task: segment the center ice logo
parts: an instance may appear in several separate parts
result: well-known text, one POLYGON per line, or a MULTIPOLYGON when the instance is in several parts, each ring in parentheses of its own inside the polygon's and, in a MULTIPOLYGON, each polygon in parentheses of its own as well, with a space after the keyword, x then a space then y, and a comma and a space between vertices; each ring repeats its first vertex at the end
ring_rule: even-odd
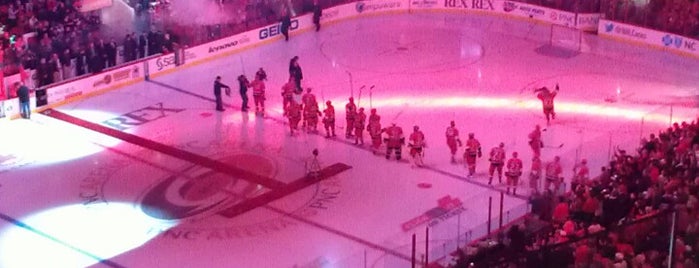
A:
MULTIPOLYGON (((190 166, 178 174, 169 176, 155 185, 144 194, 140 202, 142 211, 153 218, 164 220, 181 220, 221 212, 219 215, 225 215, 225 210, 246 199, 251 198, 263 192, 262 187, 239 178, 233 178, 227 175, 200 166, 190 166)), ((278 172, 273 160, 259 155, 249 154, 238 154, 221 159, 223 163, 233 163, 250 168, 250 171, 266 177, 272 177, 278 172)))
MULTIPOLYGON (((228 240, 261 236, 281 231, 299 224, 298 219, 308 219, 321 216, 326 211, 331 210, 333 206, 342 195, 342 178, 338 175, 322 180, 303 191, 296 192, 293 197, 271 206, 267 209, 254 211, 254 217, 238 217, 242 203, 270 191, 244 179, 221 174, 191 164, 157 178, 141 177, 136 181, 123 178, 132 178, 134 174, 144 173, 143 166, 128 159, 117 158, 99 165, 80 180, 78 196, 84 207, 94 207, 109 206, 116 195, 121 200, 135 200, 134 209, 154 219, 167 223, 178 222, 175 227, 163 227, 156 224, 148 232, 158 233, 157 238, 190 241, 228 240), (134 196, 122 196, 126 193, 134 196)), ((283 150, 279 147, 267 146, 259 143, 223 141, 213 141, 194 140, 181 143, 173 146, 180 149, 195 152, 206 152, 207 157, 215 157, 216 161, 233 164, 253 173, 270 178, 276 178, 280 171, 279 154, 283 150)), ((151 159, 157 155, 147 149, 133 154, 138 159, 151 159)))

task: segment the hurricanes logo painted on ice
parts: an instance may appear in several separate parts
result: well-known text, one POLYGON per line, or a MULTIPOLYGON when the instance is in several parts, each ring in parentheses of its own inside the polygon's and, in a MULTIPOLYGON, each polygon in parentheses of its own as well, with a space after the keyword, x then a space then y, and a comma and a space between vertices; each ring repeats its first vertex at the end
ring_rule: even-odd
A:
MULTIPOLYGON (((178 174, 169 176, 146 191, 140 202, 142 211, 153 218, 164 220, 181 220, 222 211, 240 202, 263 192, 262 188, 252 183, 201 167, 192 166, 187 168, 178 174)), ((248 170, 267 177, 273 177, 278 172, 274 161, 264 156, 244 153, 233 155, 219 160, 226 163, 233 163, 253 169, 248 170)))
MULTIPOLYGON (((128 159, 116 159, 99 165, 96 169, 89 171, 79 184, 79 199, 86 208, 107 206, 116 199, 136 201, 133 208, 163 223, 177 222, 176 226, 165 230, 160 226, 153 226, 148 232, 157 233, 156 238, 188 241, 237 239, 260 236, 284 230, 301 224, 289 216, 304 218, 314 217, 330 209, 342 193, 341 179, 337 176, 326 179, 293 195, 282 202, 274 203, 273 207, 286 213, 276 213, 269 210, 253 210, 255 217, 237 216, 230 216, 240 202, 264 193, 270 190, 254 183, 190 164, 171 172, 157 171, 167 175, 157 178, 140 177, 144 170, 143 165, 128 159), (134 192, 133 197, 112 197, 134 192), (111 178, 137 178, 124 180, 111 178), (141 167, 132 168, 134 164, 141 167)), ((216 141, 193 141, 174 146, 181 149, 213 157, 219 161, 235 165, 253 173, 270 178, 274 178, 281 174, 279 161, 293 161, 284 158, 282 149, 257 143, 216 141)), ((149 159, 155 157, 156 153, 145 150, 134 154, 138 159, 149 159)), ((284 163, 285 173, 295 173, 287 171, 289 163, 284 163)))

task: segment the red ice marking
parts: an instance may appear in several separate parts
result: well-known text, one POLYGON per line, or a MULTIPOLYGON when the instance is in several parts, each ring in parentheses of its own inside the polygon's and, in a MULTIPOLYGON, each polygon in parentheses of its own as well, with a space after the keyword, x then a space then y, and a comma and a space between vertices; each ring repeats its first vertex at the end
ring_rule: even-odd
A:
POLYGON ((205 118, 208 117, 212 116, 213 114, 214 113, 206 112, 202 112, 204 113, 200 113, 200 116, 205 118))
POLYGON ((425 189, 431 188, 432 186, 432 184, 428 183, 420 183, 416 186, 418 186, 418 188, 425 189))
POLYGON ((209 168, 213 170, 233 177, 242 179, 252 183, 258 184, 268 188, 275 189, 284 187, 286 184, 276 180, 253 173, 241 168, 236 165, 232 165, 171 146, 114 129, 78 118, 53 109, 49 109, 42 112, 44 115, 95 131, 139 146, 165 154, 204 167, 209 168))

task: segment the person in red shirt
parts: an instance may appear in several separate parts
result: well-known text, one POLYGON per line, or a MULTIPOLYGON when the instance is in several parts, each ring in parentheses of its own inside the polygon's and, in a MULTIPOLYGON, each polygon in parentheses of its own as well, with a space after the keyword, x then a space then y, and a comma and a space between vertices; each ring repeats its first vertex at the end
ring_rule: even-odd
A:
POLYGON ((529 140, 529 144, 532 150, 534 156, 540 157, 541 153, 541 148, 543 147, 543 143, 541 137, 541 130, 539 125, 536 125, 535 130, 532 131, 528 136, 529 140))
POLYGON ((381 136, 384 131, 381 126, 380 121, 380 117, 377 113, 375 108, 371 110, 371 114, 369 117, 369 122, 367 126, 367 130, 371 138, 372 143, 371 146, 372 151, 375 155, 377 153, 380 147, 382 142, 381 140, 381 136))
POLYGON ((390 159, 390 156, 393 151, 395 151, 396 159, 401 161, 401 155, 402 145, 405 143, 403 134, 403 130, 394 123, 392 123, 392 126, 386 129, 387 138, 385 140, 387 146, 386 159, 390 159))
POLYGON ((265 108, 264 104, 265 98, 265 85, 263 81, 261 80, 259 76, 256 76, 255 79, 250 84, 253 90, 253 96, 256 109, 256 114, 260 115, 265 113, 264 112, 265 108))
POLYGON ((551 124, 550 123, 550 119, 555 119, 556 115, 554 109, 554 99, 559 91, 559 86, 560 85, 556 84, 555 91, 549 90, 546 86, 535 90, 537 93, 537 98, 541 99, 543 111, 547 121, 547 125, 551 124))
POLYGON ((326 100, 326 109, 323 110, 324 116, 323 121, 326 133, 326 138, 334 137, 336 136, 335 131, 335 112, 334 107, 329 99, 327 102, 326 100))
POLYGON ((545 181, 544 190, 549 190, 551 183, 555 184, 554 185, 554 193, 558 193, 562 180, 561 176, 562 172, 562 168, 560 162, 560 156, 555 156, 554 160, 546 165, 545 174, 545 181))
POLYGON ((283 107, 286 111, 287 106, 293 101, 293 96, 295 92, 295 86, 294 81, 290 77, 288 82, 282 86, 282 90, 281 94, 283 98, 283 107))
POLYGON ((365 128, 366 116, 364 112, 364 108, 359 108, 358 112, 355 117, 354 120, 354 125, 355 145, 363 145, 364 143, 363 136, 363 132, 365 128))
POLYGON ((411 148, 410 153, 413 159, 413 166, 422 167, 424 164, 423 160, 424 152, 424 148, 426 145, 424 132, 420 131, 418 126, 414 126, 414 132, 410 135, 409 140, 409 147, 411 148))
POLYGON ((285 110, 285 114, 287 117, 289 121, 290 131, 290 135, 293 136, 296 130, 297 132, 298 128, 298 125, 301 120, 301 105, 292 99, 290 103, 287 106, 285 110))
POLYGON ((457 128, 455 126, 455 122, 451 120, 449 128, 448 126, 445 133, 445 134, 448 147, 449 147, 451 154, 451 162, 452 164, 456 163, 455 156, 455 155, 457 151, 457 144, 459 148, 463 145, 459 137, 459 132, 457 128))
POLYGON ((466 159, 466 163, 468 168, 469 174, 468 176, 471 177, 475 174, 476 162, 476 157, 481 157, 482 155, 481 146, 479 141, 475 138, 474 133, 469 133, 469 138, 466 143, 466 148, 464 154, 464 158, 466 159))
POLYGON ((307 93, 302 96, 303 110, 303 120, 304 118, 303 126, 308 132, 312 132, 317 133, 317 129, 318 119, 320 115, 322 115, 319 109, 317 101, 315 95, 311 93, 312 89, 307 87, 307 93))
POLYGON ((491 148, 489 159, 490 163, 489 174, 489 185, 491 185, 495 169, 498 171, 499 182, 502 183, 502 170, 504 163, 506 155, 504 148, 504 143, 501 142, 498 147, 491 148))
POLYGON ((587 161, 586 159, 582 159, 580 163, 575 165, 573 169, 574 176, 571 182, 571 190, 575 191, 578 185, 587 185, 589 178, 589 169, 587 166, 587 161))
POLYGON ((350 97, 348 102, 345 107, 346 115, 345 113, 346 119, 346 138, 348 139, 352 136, 352 132, 354 128, 354 121, 356 116, 357 108, 352 97, 350 97))
POLYGON ((518 153, 513 151, 512 156, 507 162, 507 170, 506 174, 507 180, 507 193, 510 194, 510 185, 513 189, 513 194, 516 195, 516 190, 519 183, 519 179, 522 174, 523 165, 522 161, 518 157, 518 153))

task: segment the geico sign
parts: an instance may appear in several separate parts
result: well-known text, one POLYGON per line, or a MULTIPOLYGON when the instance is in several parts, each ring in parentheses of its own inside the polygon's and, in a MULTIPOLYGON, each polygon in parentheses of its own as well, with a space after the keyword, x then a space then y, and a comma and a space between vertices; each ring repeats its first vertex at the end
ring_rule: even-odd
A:
MULTIPOLYGON (((259 33, 259 39, 261 40, 281 34, 281 23, 279 23, 260 30, 259 33)), ((292 20, 289 29, 290 31, 298 28, 299 24, 298 20, 292 20)))

